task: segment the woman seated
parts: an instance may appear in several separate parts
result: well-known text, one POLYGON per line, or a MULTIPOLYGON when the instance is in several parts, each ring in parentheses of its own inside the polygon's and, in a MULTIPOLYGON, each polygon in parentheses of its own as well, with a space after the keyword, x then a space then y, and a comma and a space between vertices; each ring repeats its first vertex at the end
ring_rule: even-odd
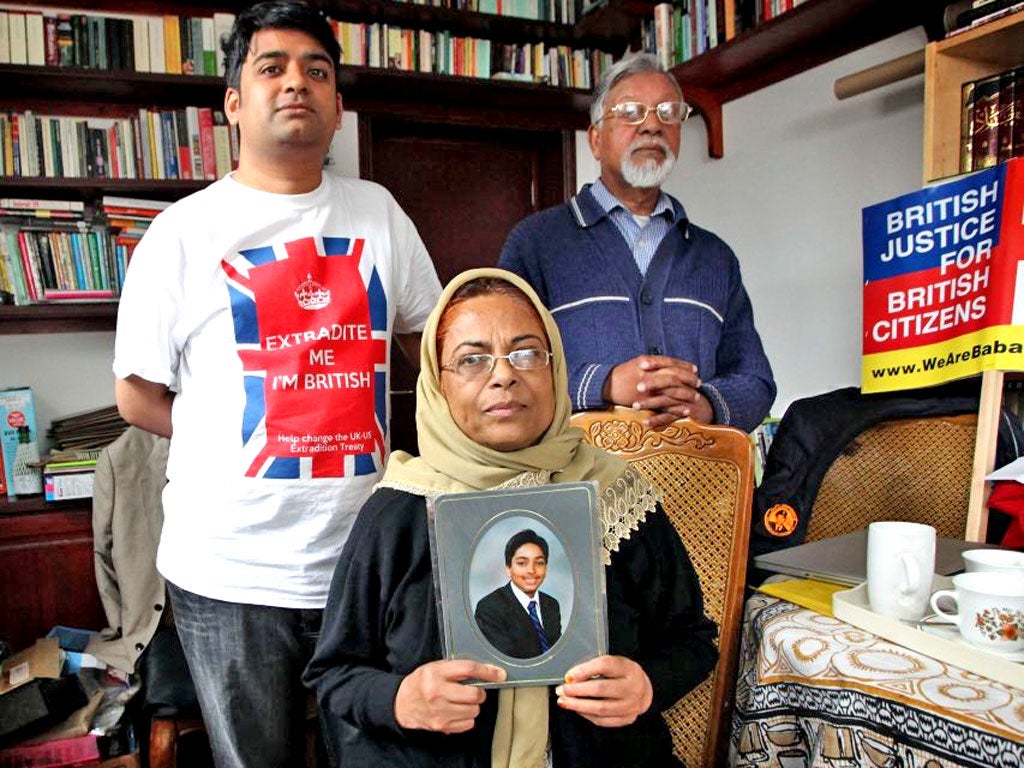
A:
POLYGON ((661 509, 653 486, 626 463, 584 443, 580 430, 569 427, 570 406, 564 353, 556 324, 530 287, 514 274, 486 268, 462 273, 447 286, 423 333, 416 414, 420 458, 396 451, 391 457, 382 481, 360 512, 335 571, 316 652, 306 672, 306 682, 316 690, 333 761, 344 766, 474 766, 480 768, 585 768, 589 766, 679 766, 661 713, 704 679, 716 663, 715 625, 704 616, 699 581, 677 533, 661 509), (429 546, 427 499, 443 493, 589 480, 599 481, 610 654, 575 665, 558 687, 490 690, 464 684, 468 678, 499 683, 506 675, 499 667, 466 660, 443 660, 429 546))

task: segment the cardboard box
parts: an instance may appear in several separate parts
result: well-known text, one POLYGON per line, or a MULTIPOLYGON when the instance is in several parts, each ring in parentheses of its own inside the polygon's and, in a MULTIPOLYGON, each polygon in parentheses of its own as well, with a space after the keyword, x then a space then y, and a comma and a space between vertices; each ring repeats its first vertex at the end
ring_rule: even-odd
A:
POLYGON ((57 637, 48 637, 36 640, 34 645, 15 654, 4 661, 0 667, 0 696, 37 678, 60 678, 63 661, 57 637))
POLYGON ((7 492, 10 497, 43 493, 41 470, 29 465, 39 462, 38 436, 33 396, 29 387, 0 390, 0 449, 3 455, 7 492))

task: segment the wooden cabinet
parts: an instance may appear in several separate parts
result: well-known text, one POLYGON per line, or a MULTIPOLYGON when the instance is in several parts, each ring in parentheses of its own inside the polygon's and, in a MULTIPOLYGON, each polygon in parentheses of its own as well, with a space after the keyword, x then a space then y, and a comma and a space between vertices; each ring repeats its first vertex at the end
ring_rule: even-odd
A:
POLYGON ((968 31, 931 44, 926 49, 925 111, 924 118, 924 181, 928 182, 959 173, 961 137, 961 88, 964 83, 1002 72, 1024 64, 1024 10, 968 31))
POLYGON ((91 506, 89 500, 47 504, 40 496, 14 500, 0 499, 0 639, 6 640, 16 650, 26 647, 56 624, 96 630, 104 627, 106 623, 99 598, 94 572, 91 506))
MULTIPOLYGON (((924 146, 923 173, 925 183, 959 173, 961 137, 961 88, 964 83, 1024 64, 1024 12, 1020 12, 927 45, 925 54, 924 146)), ((966 536, 968 540, 984 541, 987 530, 987 484, 984 478, 993 470, 1002 398, 1004 374, 1000 371, 988 371, 983 374, 966 536)))

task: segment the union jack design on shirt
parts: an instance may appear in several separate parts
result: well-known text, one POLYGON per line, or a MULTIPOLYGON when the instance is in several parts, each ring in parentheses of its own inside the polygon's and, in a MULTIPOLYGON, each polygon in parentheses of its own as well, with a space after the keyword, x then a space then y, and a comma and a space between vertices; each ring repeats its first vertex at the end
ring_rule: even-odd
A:
POLYGON ((221 261, 227 280, 237 351, 243 367, 245 399, 241 428, 246 477, 279 478, 334 478, 375 473, 382 468, 385 456, 388 336, 387 297, 372 257, 364 251, 364 239, 336 237, 311 237, 240 251, 233 259, 221 261))

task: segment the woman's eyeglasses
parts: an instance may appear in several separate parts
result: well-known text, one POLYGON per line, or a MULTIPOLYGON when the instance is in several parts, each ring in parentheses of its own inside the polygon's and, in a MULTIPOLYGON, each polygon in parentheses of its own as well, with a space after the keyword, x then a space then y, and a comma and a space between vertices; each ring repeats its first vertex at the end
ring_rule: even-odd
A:
POLYGON ((548 366, 553 355, 550 351, 539 348, 527 348, 513 351, 505 355, 495 355, 487 353, 470 353, 457 358, 442 366, 441 369, 453 372, 467 379, 478 379, 490 375, 494 368, 497 360, 502 359, 507 360, 512 368, 522 371, 540 370, 548 366))
POLYGON ((628 125, 638 125, 644 122, 651 111, 655 112, 659 120, 664 124, 672 125, 682 123, 689 117, 694 109, 684 101, 667 101, 660 103, 653 107, 641 102, 625 102, 612 106, 603 117, 612 117, 628 125))

